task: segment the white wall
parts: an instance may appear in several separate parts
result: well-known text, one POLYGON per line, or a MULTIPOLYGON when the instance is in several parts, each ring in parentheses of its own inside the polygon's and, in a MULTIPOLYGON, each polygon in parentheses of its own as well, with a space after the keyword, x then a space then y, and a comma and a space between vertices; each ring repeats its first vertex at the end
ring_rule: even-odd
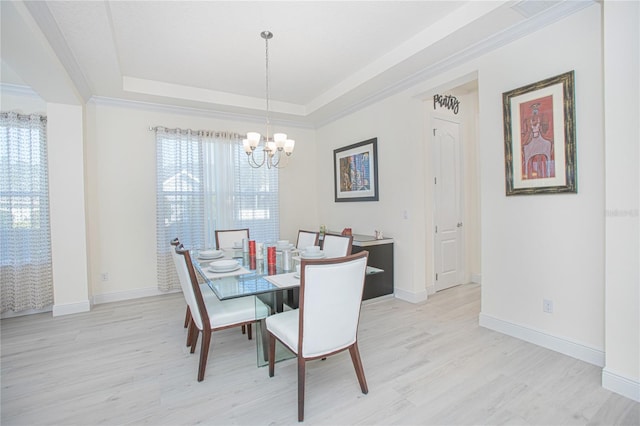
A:
MULTIPOLYGON (((157 294, 156 263, 156 210, 155 135, 148 127, 157 126, 229 131, 242 133, 263 126, 265 123, 250 123, 219 119, 197 111, 154 107, 145 105, 107 103, 100 102, 90 104, 87 110, 88 125, 87 152, 87 197, 90 244, 90 279, 95 302, 103 302, 153 294, 157 294), (102 273, 108 273, 108 281, 101 281, 102 273)), ((308 129, 279 127, 297 141, 295 150, 288 167, 279 171, 280 175, 281 236, 293 240, 297 237, 297 227, 317 229, 316 198, 313 182, 305 177, 314 175, 315 163, 314 131, 308 129)))
POLYGON ((480 116, 482 200, 482 270, 483 278, 481 323, 572 354, 595 364, 602 365, 604 344, 604 159, 600 5, 596 5, 484 57, 481 62, 480 116), (504 160, 501 93, 575 69, 575 106, 577 149, 577 194, 560 194, 506 197, 504 186, 504 160), (543 313, 542 308, 543 299, 553 300, 554 314, 543 313))
POLYGON ((639 62, 640 52, 640 4, 636 2, 608 2, 604 3, 604 50, 606 153, 606 239, 605 338, 606 362, 603 372, 603 386, 640 402, 640 268, 640 249, 639 202, 640 175, 638 171, 640 160, 639 142, 640 138, 639 108, 640 76, 639 62))
POLYGON ((396 295, 409 300, 421 300, 431 272, 423 267, 432 254, 428 252, 429 239, 423 221, 431 215, 429 198, 425 196, 425 170, 430 162, 421 160, 427 139, 422 101, 437 88, 477 71, 479 86, 479 145, 481 224, 482 320, 484 325, 529 339, 533 336, 542 344, 600 365, 604 362, 604 160, 600 5, 595 4, 589 8, 408 90, 318 129, 318 151, 322 162, 318 170, 318 183, 322 201, 319 207, 320 220, 335 228, 349 226, 361 234, 379 228, 396 238, 396 295), (502 93, 571 70, 576 72, 576 98, 578 193, 511 197, 505 196, 504 149, 502 93), (332 149, 372 137, 379 137, 380 203, 332 203, 332 179, 327 179, 325 173, 332 168, 332 149), (554 300, 555 313, 547 314, 542 311, 542 298, 554 300), (404 221, 402 213, 407 208, 410 219, 404 221))
POLYGON ((424 121, 424 105, 420 99, 400 95, 389 98, 318 129, 318 166, 316 178, 318 183, 319 205, 319 220, 331 230, 341 230, 345 227, 351 227, 354 233, 372 235, 376 229, 394 238, 395 272, 396 293, 406 299, 418 301, 426 298, 424 261, 426 254, 424 241, 425 193, 424 189, 423 134, 426 128, 424 121), (379 202, 334 202, 333 150, 369 139, 377 137, 379 196, 379 202), (408 219, 403 215, 406 210, 408 219))
POLYGON ((85 223, 83 124, 83 106, 47 103, 47 124, 50 209, 50 216, 54 297, 53 316, 86 311, 90 310, 87 269, 87 237, 85 223))

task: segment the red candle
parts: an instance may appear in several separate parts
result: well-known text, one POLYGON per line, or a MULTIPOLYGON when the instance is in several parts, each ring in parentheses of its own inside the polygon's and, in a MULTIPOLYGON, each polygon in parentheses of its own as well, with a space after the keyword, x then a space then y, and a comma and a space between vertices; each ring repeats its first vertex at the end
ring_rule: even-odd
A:
POLYGON ((249 255, 252 256, 256 256, 256 244, 255 240, 250 240, 249 243, 249 255))
POLYGON ((275 275, 277 271, 276 270, 276 265, 274 264, 269 264, 268 267, 268 275, 275 275))
POLYGON ((267 261, 268 265, 275 265, 276 263, 276 247, 268 247, 267 252, 267 261))

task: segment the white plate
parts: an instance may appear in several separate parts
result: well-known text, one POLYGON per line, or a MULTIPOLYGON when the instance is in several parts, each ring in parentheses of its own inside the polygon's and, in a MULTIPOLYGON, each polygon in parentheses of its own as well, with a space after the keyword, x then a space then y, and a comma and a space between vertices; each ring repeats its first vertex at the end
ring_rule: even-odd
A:
POLYGON ((216 268, 210 267, 207 269, 211 272, 216 273, 222 273, 236 271, 234 270, 240 269, 241 266, 240 265, 236 263, 236 264, 237 265, 224 268, 216 268))
POLYGON ((304 251, 301 253, 301 257, 304 259, 319 259, 325 257, 325 255, 323 251, 318 252, 320 253, 309 254, 304 251))
POLYGON ((223 251, 219 250, 203 250, 198 253, 198 257, 202 259, 215 259, 223 256, 224 255, 223 251))
POLYGON ((217 270, 228 269, 236 266, 240 266, 236 260, 228 259, 222 259, 224 260, 219 260, 211 263, 210 268, 217 270))
POLYGON ((203 262, 210 262, 217 259, 224 257, 224 253, 221 253, 221 254, 215 257, 206 257, 198 256, 197 259, 203 262))

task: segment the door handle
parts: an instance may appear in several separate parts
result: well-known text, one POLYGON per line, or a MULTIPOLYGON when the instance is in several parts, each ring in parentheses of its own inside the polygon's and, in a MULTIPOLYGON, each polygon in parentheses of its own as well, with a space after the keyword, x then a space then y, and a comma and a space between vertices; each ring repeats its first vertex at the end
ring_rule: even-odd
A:
POLYGON ((462 222, 458 222, 457 225, 458 229, 459 228, 463 226, 463 223, 462 222))

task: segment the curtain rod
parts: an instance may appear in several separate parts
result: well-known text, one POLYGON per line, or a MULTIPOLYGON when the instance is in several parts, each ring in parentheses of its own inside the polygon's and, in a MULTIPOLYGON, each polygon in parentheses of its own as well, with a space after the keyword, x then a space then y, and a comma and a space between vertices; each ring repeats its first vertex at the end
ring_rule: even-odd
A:
POLYGON ((174 133, 185 132, 197 134, 208 137, 218 137, 237 138, 241 139, 245 137, 245 135, 240 134, 233 132, 224 131, 202 130, 185 129, 175 128, 167 128, 163 126, 151 126, 147 129, 150 131, 156 131, 162 129, 170 133, 174 133))

